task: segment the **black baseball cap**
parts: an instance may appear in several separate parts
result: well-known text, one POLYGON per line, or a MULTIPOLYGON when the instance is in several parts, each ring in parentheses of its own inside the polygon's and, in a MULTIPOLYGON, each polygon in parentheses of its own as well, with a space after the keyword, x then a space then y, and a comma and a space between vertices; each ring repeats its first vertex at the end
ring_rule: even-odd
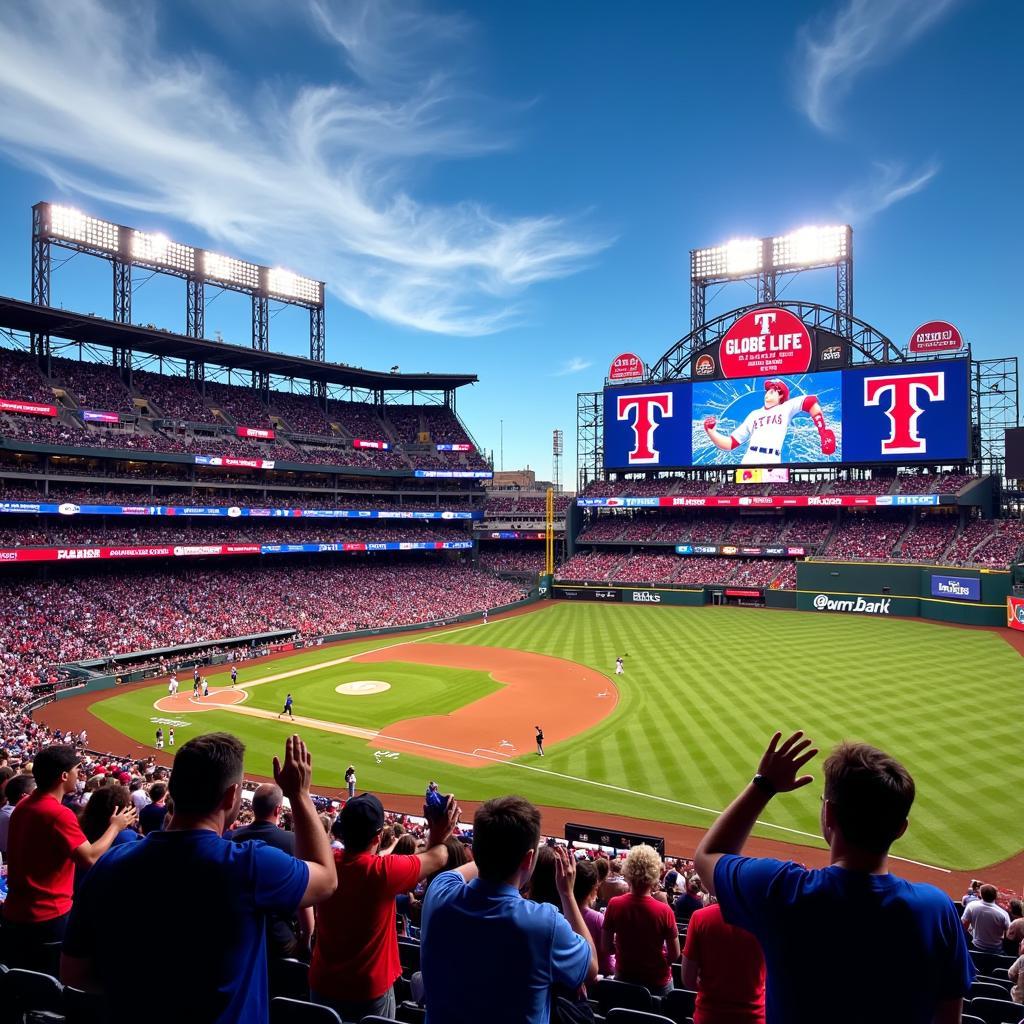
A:
POLYGON ((356 796, 346 802, 340 814, 342 836, 345 846, 360 849, 367 847, 378 832, 383 828, 385 821, 384 809, 380 800, 372 793, 364 793, 356 796))

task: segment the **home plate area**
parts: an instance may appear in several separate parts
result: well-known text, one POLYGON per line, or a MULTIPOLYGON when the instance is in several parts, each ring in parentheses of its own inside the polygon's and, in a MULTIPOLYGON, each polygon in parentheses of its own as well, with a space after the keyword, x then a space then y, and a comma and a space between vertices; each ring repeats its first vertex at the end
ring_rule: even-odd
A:
POLYGON ((385 681, 375 680, 359 680, 341 684, 335 687, 337 693, 349 696, 360 696, 376 694, 391 689, 391 684, 385 681))

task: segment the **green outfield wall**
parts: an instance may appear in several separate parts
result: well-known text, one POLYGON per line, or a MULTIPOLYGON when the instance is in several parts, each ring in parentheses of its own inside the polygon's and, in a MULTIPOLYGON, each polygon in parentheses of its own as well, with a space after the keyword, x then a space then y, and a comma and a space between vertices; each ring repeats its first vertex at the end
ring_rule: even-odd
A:
POLYGON ((909 616, 965 625, 1004 626, 1006 619, 1006 598, 1010 591, 1012 576, 1010 571, 916 564, 851 562, 829 562, 810 560, 799 563, 796 602, 797 609, 824 614, 861 614, 877 616, 909 616))

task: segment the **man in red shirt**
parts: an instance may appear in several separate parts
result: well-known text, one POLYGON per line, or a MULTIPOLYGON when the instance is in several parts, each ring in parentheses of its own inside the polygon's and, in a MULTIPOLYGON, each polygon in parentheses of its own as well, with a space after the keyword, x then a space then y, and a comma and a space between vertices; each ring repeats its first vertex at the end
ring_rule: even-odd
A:
POLYGON ((431 817, 426 851, 420 854, 379 856, 378 852, 385 820, 383 806, 374 794, 363 793, 346 802, 331 832, 344 843, 345 850, 335 852, 339 886, 332 897, 317 907, 316 941, 310 971, 311 1001, 333 1007, 347 1023, 374 1014, 394 1020, 396 1005, 392 984, 401 975, 395 916, 395 896, 411 891, 420 880, 445 869, 448 859, 447 841, 458 821, 460 810, 450 795, 443 810, 431 817))
POLYGON ((71 907, 75 864, 90 868, 110 847, 118 834, 137 820, 137 812, 131 804, 114 812, 106 830, 94 843, 87 840, 73 811, 61 803, 65 795, 75 792, 81 759, 71 745, 56 745, 43 749, 33 760, 33 775, 38 789, 19 803, 11 816, 8 840, 8 896, 1 911, 0 948, 8 965, 51 970, 54 966, 46 961, 44 945, 62 941, 71 907))
POLYGON ((698 991, 693 1024, 765 1024, 765 964, 760 944, 750 932, 725 922, 719 904, 714 904, 694 913, 690 919, 682 960, 682 981, 685 988, 698 991))

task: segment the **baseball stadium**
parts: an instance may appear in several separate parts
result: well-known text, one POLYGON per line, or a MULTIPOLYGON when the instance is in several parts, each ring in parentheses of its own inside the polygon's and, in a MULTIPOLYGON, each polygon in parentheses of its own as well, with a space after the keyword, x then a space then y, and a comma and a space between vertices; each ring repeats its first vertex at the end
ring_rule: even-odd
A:
MULTIPOLYGON (((691 326, 681 341, 617 356, 602 383, 577 396, 577 491, 498 487, 492 462, 457 409, 472 373, 382 371, 328 362, 323 283, 201 249, 46 201, 32 208, 32 296, 0 299, 0 664, 5 748, 30 755, 52 741, 78 744, 86 764, 129 776, 170 768, 180 747, 210 732, 242 740, 248 789, 273 781, 272 762, 293 733, 309 747, 317 806, 336 815, 357 790, 376 793, 391 820, 421 821, 427 782, 456 795, 465 816, 498 794, 516 793, 540 807, 546 837, 614 857, 642 843, 683 864, 755 769, 772 733, 803 730, 823 752, 844 740, 871 742, 906 765, 918 787, 908 830, 892 847, 893 871, 959 898, 977 877, 998 888, 1002 902, 1020 893, 1024 839, 1006 801, 1024 785, 1015 712, 1024 661, 1024 532, 1014 459, 1018 418, 1017 358, 978 359, 953 325, 927 321, 904 348, 853 309, 853 229, 824 227, 691 253, 691 326), (114 278, 110 317, 52 307, 49 287, 57 250, 107 262, 114 278), (161 273, 181 282, 187 327, 183 335, 132 320, 132 274, 161 273), (217 287, 252 301, 251 345, 209 340, 204 324, 205 291, 217 287), (309 357, 276 354, 270 338, 271 302, 309 312, 309 357), (810 270, 835 276, 834 304, 779 298, 780 282, 810 270), (713 315, 705 307, 708 288, 740 280, 753 284, 757 301, 713 315)), ((818 783, 771 802, 757 818, 747 852, 821 868, 829 863, 818 783)))

